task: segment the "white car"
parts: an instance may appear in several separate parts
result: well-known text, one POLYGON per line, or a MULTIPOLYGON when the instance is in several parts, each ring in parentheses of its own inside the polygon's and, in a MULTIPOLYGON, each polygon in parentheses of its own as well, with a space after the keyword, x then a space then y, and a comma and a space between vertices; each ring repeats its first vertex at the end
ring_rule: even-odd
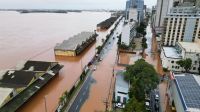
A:
POLYGON ((159 100, 159 95, 157 93, 155 96, 156 101, 157 100, 159 100))
POLYGON ((97 68, 95 65, 93 69, 95 71, 97 68))

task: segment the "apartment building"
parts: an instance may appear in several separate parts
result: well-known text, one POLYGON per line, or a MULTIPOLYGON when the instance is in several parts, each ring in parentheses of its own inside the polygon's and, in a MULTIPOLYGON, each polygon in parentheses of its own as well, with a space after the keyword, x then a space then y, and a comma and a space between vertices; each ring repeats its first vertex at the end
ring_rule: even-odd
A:
POLYGON ((200 8, 195 7, 194 8, 192 4, 187 4, 187 6, 180 6, 171 8, 170 12, 165 18, 163 26, 164 26, 164 30, 162 38, 163 45, 166 46, 175 46, 176 42, 194 42, 200 39, 200 8))

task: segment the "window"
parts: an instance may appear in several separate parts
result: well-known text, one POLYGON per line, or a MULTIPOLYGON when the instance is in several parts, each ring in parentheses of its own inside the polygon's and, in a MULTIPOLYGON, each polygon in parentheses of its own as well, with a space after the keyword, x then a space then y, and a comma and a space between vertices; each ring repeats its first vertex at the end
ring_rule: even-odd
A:
POLYGON ((117 96, 117 102, 120 102, 121 97, 119 96, 117 96))
POLYGON ((123 97, 123 103, 125 104, 127 102, 127 98, 125 97, 123 97))
POLYGON ((193 67, 193 70, 196 70, 196 67, 193 67))
POLYGON ((174 66, 171 67, 174 68, 174 66))
POLYGON ((171 63, 174 63, 174 61, 171 61, 171 63))

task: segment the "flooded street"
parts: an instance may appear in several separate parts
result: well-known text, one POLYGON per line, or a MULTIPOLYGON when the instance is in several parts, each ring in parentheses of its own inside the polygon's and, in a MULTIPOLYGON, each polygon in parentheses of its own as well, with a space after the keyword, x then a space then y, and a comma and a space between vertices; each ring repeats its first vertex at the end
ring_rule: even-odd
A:
MULTIPOLYGON (((95 44, 91 45, 84 53, 77 57, 55 57, 53 48, 56 44, 61 42, 66 39, 82 31, 94 31, 96 28, 96 24, 110 17, 110 13, 104 12, 85 12, 79 13, 57 14, 39 14, 41 13, 20 14, 16 12, 0 12, 0 22, 1 20, 0 29, 0 51, 0 69, 9 69, 14 67, 20 61, 29 59, 43 61, 57 61, 64 65, 64 68, 60 71, 60 75, 51 81, 27 102, 23 107, 18 110, 20 112, 44 112, 45 110, 44 97, 46 96, 48 112, 53 112, 57 107, 59 99, 63 92, 70 89, 79 77, 81 73, 83 66, 89 62, 94 55, 96 46, 100 43, 101 39, 107 34, 107 32, 101 33, 97 40, 97 45, 95 44)), ((101 90, 107 89, 107 87, 103 86, 105 82, 109 83, 110 72, 112 71, 110 63, 115 63, 111 60, 115 53, 112 53, 104 59, 110 62, 107 66, 106 61, 102 63, 102 70, 107 69, 108 73, 107 74, 106 81, 104 75, 94 75, 94 79, 99 79, 101 84, 101 90)), ((95 101, 98 97, 98 93, 93 89, 94 85, 91 90, 96 92, 90 97, 96 97, 95 101)), ((91 104, 93 100, 85 104, 91 104)), ((100 106, 96 105, 99 107, 104 107, 100 106)), ((114 50, 111 52, 115 52, 114 50)))
POLYGON ((145 52, 147 56, 145 58, 146 61, 154 66, 156 70, 159 74, 159 75, 163 75, 163 72, 160 58, 157 48, 157 42, 155 36, 152 32, 151 26, 149 24, 146 29, 147 35, 146 34, 148 48, 145 50, 145 52))
POLYGON ((82 107, 80 111, 83 112, 88 112, 101 111, 105 111, 106 108, 105 101, 108 101, 110 107, 112 104, 112 95, 113 91, 111 91, 113 87, 114 80, 113 71, 115 69, 117 69, 117 67, 115 68, 117 52, 117 41, 116 36, 117 38, 117 31, 119 35, 120 34, 123 23, 124 22, 121 22, 112 37, 116 37, 115 38, 113 41, 111 37, 111 42, 110 44, 104 51, 103 61, 98 64, 97 68, 96 72, 95 70, 92 76, 94 80, 94 83, 91 85, 88 99, 85 102, 82 107))

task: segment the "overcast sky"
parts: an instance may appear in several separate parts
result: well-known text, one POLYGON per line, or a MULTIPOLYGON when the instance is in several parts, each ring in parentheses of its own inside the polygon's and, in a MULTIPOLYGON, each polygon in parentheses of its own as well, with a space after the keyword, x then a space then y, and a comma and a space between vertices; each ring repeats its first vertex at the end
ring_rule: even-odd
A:
MULTIPOLYGON (((126 0, 0 0, 0 9, 18 8, 23 8, 30 9, 35 8, 44 9, 42 8, 51 9, 125 9, 125 6, 126 0)), ((149 7, 152 7, 152 5, 155 5, 157 0, 144 0, 146 5, 149 7)))

